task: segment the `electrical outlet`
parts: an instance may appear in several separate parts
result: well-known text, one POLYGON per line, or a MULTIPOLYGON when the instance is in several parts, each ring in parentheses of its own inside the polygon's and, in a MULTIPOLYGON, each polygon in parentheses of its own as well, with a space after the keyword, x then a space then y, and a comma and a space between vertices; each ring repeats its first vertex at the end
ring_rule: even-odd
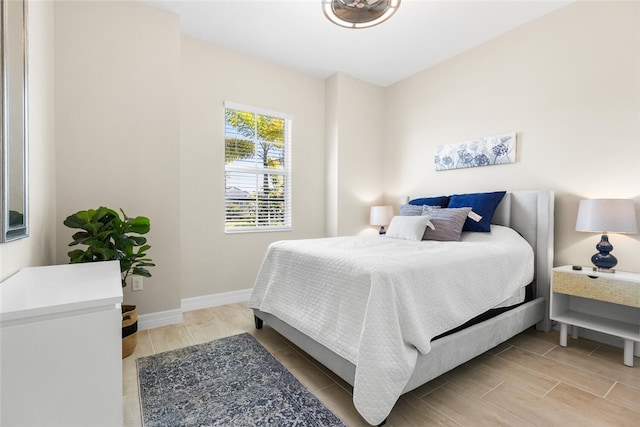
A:
POLYGON ((132 276, 132 291, 142 291, 143 289, 143 277, 141 276, 132 276))

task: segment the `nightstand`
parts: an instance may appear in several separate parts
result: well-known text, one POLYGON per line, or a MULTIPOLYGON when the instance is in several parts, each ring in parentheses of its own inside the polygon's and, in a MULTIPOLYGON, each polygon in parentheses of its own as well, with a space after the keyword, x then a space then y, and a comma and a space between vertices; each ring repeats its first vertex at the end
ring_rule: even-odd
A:
POLYGON ((622 338, 624 342, 624 365, 633 366, 634 348, 634 343, 640 342, 640 274, 623 272, 607 273, 593 271, 591 267, 584 267, 580 270, 573 270, 571 266, 561 266, 553 269, 553 273, 550 306, 550 319, 560 323, 560 345, 566 348, 568 326, 572 326, 572 338, 577 338, 579 327, 608 334, 622 338), (604 310, 604 306, 612 304, 631 307, 631 311, 625 309, 625 316, 611 316, 601 314, 606 312, 611 313, 616 310, 604 310), (580 300, 590 300, 591 311, 577 311, 580 300))

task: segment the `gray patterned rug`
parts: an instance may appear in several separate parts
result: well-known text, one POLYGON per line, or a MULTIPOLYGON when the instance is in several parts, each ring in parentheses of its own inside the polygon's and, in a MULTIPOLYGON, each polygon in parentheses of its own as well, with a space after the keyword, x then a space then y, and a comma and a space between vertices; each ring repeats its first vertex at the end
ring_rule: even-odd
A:
POLYGON ((202 344, 137 359, 143 423, 144 427, 167 426, 310 426, 345 426, 342 422, 332 413, 265 349, 250 335, 245 333, 202 344))

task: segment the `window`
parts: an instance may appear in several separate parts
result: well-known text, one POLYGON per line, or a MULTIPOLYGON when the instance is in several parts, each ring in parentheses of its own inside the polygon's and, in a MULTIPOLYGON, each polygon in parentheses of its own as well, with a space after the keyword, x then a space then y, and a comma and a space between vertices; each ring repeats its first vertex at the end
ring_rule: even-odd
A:
POLYGON ((225 232, 265 231, 278 231, 291 229, 291 189, 290 156, 292 119, 289 115, 226 102, 225 107, 225 232))

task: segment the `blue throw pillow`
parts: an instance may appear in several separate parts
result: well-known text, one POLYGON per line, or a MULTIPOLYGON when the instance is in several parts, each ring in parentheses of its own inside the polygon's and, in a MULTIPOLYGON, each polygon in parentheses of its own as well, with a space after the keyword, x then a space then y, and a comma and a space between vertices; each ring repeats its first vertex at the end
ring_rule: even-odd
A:
POLYGON ((471 207, 473 212, 481 216, 483 218, 478 222, 470 218, 466 219, 463 229, 465 231, 490 232, 490 224, 496 208, 506 193, 506 191, 499 191, 497 192, 481 193, 459 194, 451 195, 450 198, 448 208, 452 208, 471 207))
POLYGON ((442 208, 447 208, 449 203, 449 196, 439 196, 435 197, 431 197, 415 199, 409 201, 409 205, 416 205, 420 206, 424 205, 435 206, 439 206, 442 208))

